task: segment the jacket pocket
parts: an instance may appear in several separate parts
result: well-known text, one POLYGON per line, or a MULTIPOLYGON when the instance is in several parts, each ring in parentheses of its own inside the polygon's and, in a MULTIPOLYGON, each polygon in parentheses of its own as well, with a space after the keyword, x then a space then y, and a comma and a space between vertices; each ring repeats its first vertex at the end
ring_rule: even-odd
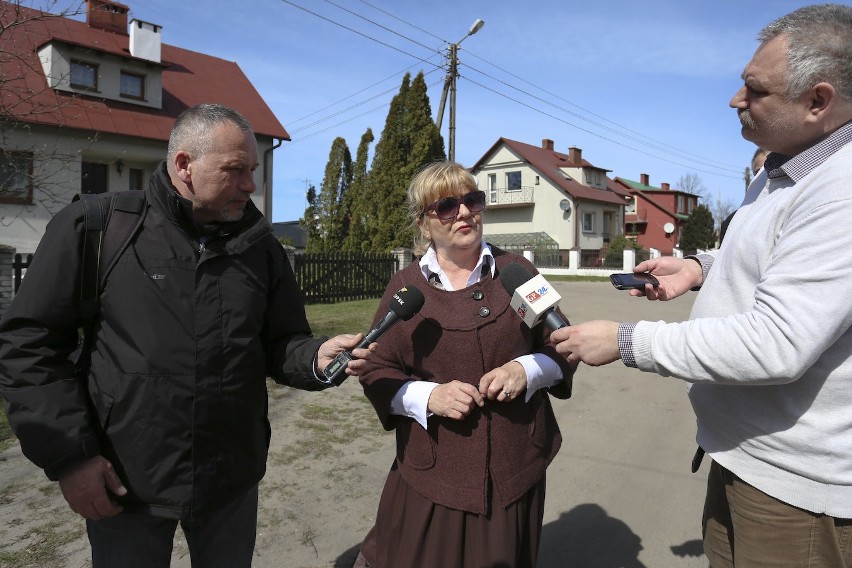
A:
POLYGON ((417 470, 425 470, 434 467, 436 460, 435 442, 431 434, 418 424, 412 424, 413 421, 398 427, 397 446, 397 454, 400 461, 405 463, 410 467, 417 470))

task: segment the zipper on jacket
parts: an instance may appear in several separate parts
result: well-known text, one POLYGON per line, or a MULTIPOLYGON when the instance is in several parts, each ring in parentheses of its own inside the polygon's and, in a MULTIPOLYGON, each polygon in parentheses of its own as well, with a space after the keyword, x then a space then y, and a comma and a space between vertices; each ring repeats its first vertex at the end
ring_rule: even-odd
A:
POLYGON ((204 236, 199 238, 198 243, 198 251, 201 255, 205 252, 206 248, 206 241, 207 241, 209 237, 204 236))

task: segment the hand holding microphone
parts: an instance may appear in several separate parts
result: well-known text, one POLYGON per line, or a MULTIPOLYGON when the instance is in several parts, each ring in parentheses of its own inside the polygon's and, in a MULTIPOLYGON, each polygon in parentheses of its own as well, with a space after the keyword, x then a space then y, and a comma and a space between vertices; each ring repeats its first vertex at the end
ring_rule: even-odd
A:
MULTIPOLYGON (((423 294, 418 288, 412 285, 407 285, 393 295, 390 302, 390 310, 384 317, 353 349, 361 349, 367 348, 396 323, 400 320, 406 321, 419 312, 425 301, 423 294)), ((322 373, 326 382, 338 387, 347 378, 346 369, 350 361, 356 358, 351 351, 343 350, 325 367, 322 373)))

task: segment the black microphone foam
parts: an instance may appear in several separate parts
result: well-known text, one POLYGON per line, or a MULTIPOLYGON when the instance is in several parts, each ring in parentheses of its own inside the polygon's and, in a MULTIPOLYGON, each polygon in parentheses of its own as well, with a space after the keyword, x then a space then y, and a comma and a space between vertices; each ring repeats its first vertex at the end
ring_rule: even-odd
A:
POLYGON ((423 294, 416 286, 408 285, 397 292, 392 298, 390 302, 390 309, 400 318, 405 321, 409 320, 412 317, 421 309, 425 301, 423 294))
POLYGON ((525 267, 515 263, 513 263, 504 267, 500 272, 499 278, 501 283, 510 296, 513 295, 516 289, 534 277, 525 267))

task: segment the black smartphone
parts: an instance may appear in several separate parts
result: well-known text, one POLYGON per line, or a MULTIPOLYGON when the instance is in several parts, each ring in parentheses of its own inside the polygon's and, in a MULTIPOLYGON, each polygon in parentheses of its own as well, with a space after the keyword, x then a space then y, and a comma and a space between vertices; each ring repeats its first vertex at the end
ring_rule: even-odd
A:
POLYGON ((644 290, 646 284, 650 284, 656 289, 659 285, 658 280, 652 275, 648 273, 621 273, 610 275, 610 279, 614 287, 620 290, 626 290, 633 289, 644 290))

